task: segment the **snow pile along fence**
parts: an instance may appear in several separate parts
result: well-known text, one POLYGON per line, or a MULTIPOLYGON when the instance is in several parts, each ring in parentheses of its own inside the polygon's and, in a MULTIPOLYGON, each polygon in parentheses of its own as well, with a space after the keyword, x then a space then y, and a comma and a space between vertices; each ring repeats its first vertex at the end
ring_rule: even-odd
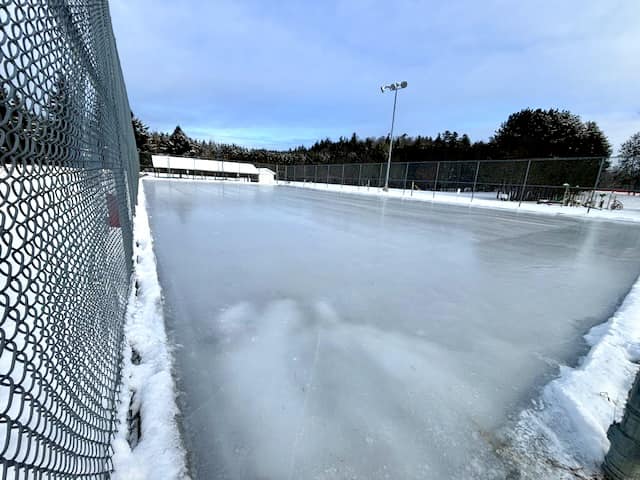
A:
POLYGON ((124 321, 132 268, 132 219, 137 190, 138 162, 128 103, 106 0, 19 0, 0 3, 0 462, 0 478, 108 478, 112 469, 111 446, 116 428, 118 390, 120 385, 124 321))

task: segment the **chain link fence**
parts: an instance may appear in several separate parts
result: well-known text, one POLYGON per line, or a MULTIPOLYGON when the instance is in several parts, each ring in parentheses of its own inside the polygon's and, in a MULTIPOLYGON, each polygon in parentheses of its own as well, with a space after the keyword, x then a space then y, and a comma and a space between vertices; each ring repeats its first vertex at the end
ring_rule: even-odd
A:
POLYGON ((129 107, 112 30, 107 0, 0 0, 0 251, 0 478, 108 478, 111 470, 111 443, 115 428, 115 411, 120 381, 124 318, 132 266, 132 217, 137 191, 138 163, 129 107))
MULTIPOLYGON (((403 190, 407 192, 429 192, 433 195, 453 195, 461 197, 490 199, 506 201, 529 202, 583 206, 590 208, 616 208, 622 205, 622 200, 636 194, 629 185, 616 184, 610 167, 618 162, 614 158, 581 158, 529 159, 505 160, 402 162, 392 162, 389 174, 389 188, 403 190)), ((273 167, 278 181, 291 182, 310 182, 376 188, 382 188, 385 183, 387 163, 351 163, 349 164, 281 165, 273 167)), ((633 206, 640 202, 630 201, 633 206)))

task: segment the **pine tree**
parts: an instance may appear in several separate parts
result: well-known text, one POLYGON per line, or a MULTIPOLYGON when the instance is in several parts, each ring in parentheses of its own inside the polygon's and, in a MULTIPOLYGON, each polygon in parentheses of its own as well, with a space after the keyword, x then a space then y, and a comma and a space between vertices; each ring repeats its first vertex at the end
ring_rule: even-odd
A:
POLYGON ((591 121, 586 121, 584 127, 584 131, 582 140, 581 153, 582 155, 608 157, 611 155, 612 149, 610 143, 605 135, 595 122, 591 121))
POLYGON ((506 122, 502 124, 493 137, 493 142, 502 158, 542 158, 588 156, 609 156, 611 149, 606 137, 600 130, 595 122, 582 122, 580 117, 569 112, 555 109, 544 110, 540 109, 533 110, 528 108, 510 115, 506 122))
POLYGON ((176 127, 171 135, 168 139, 167 151, 170 155, 183 156, 189 155, 192 151, 191 141, 183 131, 180 126, 176 126, 176 127))
POLYGON ((621 181, 630 185, 635 190, 640 190, 640 132, 633 135, 621 145, 620 152, 622 159, 615 176, 621 181))
POLYGON ((132 123, 136 145, 138 152, 143 152, 148 151, 150 138, 151 136, 149 132, 148 126, 146 125, 131 112, 132 123))

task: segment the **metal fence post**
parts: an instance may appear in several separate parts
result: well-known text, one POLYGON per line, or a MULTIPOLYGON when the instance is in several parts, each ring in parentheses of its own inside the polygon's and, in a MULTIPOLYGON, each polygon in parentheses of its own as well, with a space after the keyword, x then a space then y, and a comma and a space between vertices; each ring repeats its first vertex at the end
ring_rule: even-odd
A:
POLYGON ((630 480, 640 478, 640 464, 638 460, 640 456, 640 421, 640 374, 638 374, 631 389, 621 422, 614 422, 607 431, 607 437, 610 441, 610 448, 606 455, 602 467, 607 478, 613 480, 630 480))
POLYGON ((406 163, 406 164, 404 180, 403 187, 403 194, 406 189, 408 174, 409 162, 406 163))
POLYGON ((317 172, 318 166, 316 163, 314 170, 314 183, 317 183, 317 172))
POLYGON ((523 200, 524 194, 526 187, 528 179, 531 163, 531 159, 529 159, 527 165, 527 167, 520 197, 518 206, 520 207, 523 200))
POLYGON ((327 177, 326 179, 327 187, 328 189, 329 182, 330 170, 330 166, 331 165, 327 164, 327 177))
POLYGON ((598 172, 594 186, 590 197, 587 213, 589 213, 593 203, 595 192, 598 186, 602 171, 604 163, 605 158, 601 158, 598 172))
POLYGON ((342 181, 341 186, 344 186, 345 174, 345 164, 342 164, 342 181))
POLYGON ((362 168, 362 164, 359 164, 359 168, 358 181, 358 186, 361 186, 361 178, 362 168))
POLYGON ((478 175, 480 166, 480 161, 477 161, 476 172, 475 171, 474 181, 472 189, 472 194, 470 202, 472 202, 473 201, 476 188, 478 175))
POLYGON ((435 194, 437 187, 439 172, 440 167, 440 163, 438 160, 437 165, 436 174, 434 183, 433 194, 432 199, 435 199, 435 194))

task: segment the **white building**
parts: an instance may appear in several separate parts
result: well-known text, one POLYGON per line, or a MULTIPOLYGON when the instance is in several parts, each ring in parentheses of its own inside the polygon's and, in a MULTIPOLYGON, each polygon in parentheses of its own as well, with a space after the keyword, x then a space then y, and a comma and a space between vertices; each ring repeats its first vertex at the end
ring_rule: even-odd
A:
POLYGON ((182 157, 176 157, 164 155, 152 155, 153 168, 156 173, 183 176, 181 175, 194 176, 208 176, 223 179, 235 179, 254 182, 267 183, 273 183, 276 174, 271 170, 266 168, 257 168, 254 164, 245 163, 182 157))

